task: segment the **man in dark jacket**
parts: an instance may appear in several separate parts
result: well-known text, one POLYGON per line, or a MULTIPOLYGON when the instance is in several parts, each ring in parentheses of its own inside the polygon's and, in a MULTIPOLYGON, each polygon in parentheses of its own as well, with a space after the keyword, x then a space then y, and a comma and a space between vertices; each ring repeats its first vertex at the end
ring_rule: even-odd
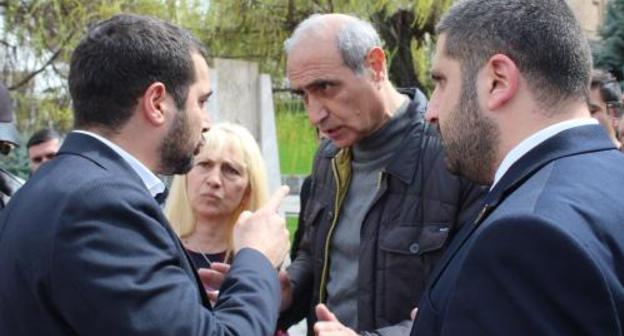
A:
POLYGON ((310 196, 305 209, 305 233, 297 256, 283 277, 282 322, 287 325, 307 315, 309 328, 315 323, 314 304, 325 303, 344 324, 362 334, 394 335, 407 333, 411 326, 409 317, 423 290, 428 275, 458 228, 475 217, 482 189, 448 173, 445 168, 441 143, 435 131, 422 118, 427 104, 424 95, 416 89, 404 94, 396 90, 388 79, 386 58, 378 35, 370 24, 348 15, 312 15, 300 24, 285 45, 288 59, 287 75, 294 92, 302 96, 311 122, 329 138, 322 143, 317 153, 313 169, 310 196))

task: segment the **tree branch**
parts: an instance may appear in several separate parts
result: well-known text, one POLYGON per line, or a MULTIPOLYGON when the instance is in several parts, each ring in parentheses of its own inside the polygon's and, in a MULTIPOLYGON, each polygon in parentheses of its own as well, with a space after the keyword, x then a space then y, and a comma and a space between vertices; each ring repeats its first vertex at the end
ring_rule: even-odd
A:
POLYGON ((59 47, 48 60, 47 62, 38 69, 32 72, 16 84, 12 85, 13 86, 8 87, 8 90, 15 90, 27 84, 30 80, 43 71, 56 60, 63 50, 66 45, 71 39, 75 32, 74 30, 65 38, 59 47))

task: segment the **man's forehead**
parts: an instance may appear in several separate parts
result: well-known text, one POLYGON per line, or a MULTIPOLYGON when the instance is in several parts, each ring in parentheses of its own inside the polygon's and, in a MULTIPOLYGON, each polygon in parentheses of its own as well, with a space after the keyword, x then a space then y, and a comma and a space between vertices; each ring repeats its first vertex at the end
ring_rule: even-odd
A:
POLYGON ((320 57, 318 58, 309 58, 307 62, 299 62, 295 64, 291 63, 287 68, 287 83, 290 87, 299 89, 322 82, 335 82, 346 76, 348 71, 352 71, 340 60, 334 60, 327 58, 320 57))

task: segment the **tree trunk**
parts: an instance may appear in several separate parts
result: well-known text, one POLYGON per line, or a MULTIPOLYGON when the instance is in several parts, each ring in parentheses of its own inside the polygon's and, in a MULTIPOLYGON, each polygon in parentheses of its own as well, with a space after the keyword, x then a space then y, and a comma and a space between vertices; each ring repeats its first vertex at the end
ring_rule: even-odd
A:
POLYGON ((411 50, 411 43, 414 32, 412 26, 415 18, 413 12, 406 10, 400 10, 390 16, 386 16, 383 11, 373 14, 371 19, 375 24, 378 31, 386 44, 386 48, 389 52, 389 75, 390 79, 396 86, 401 88, 416 87, 423 88, 416 75, 411 50))

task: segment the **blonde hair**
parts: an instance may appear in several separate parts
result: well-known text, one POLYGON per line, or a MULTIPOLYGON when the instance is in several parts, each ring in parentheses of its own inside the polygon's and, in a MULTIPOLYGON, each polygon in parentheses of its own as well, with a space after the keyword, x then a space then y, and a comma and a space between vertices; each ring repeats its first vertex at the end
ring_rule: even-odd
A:
MULTIPOLYGON (((236 209, 226 224, 228 228, 227 236, 228 242, 228 249, 226 256, 230 255, 233 249, 232 234, 234 224, 241 213, 246 210, 254 211, 266 203, 268 199, 268 181, 265 163, 258 145, 255 139, 247 129, 240 125, 228 122, 214 124, 204 135, 205 143, 201 149, 202 153, 209 151, 221 151, 227 146, 231 146, 242 154, 244 164, 249 178, 248 195, 236 209)), ((197 220, 189 202, 187 190, 187 175, 176 175, 173 179, 169 195, 164 211, 173 229, 180 238, 184 238, 194 232, 197 220)))

